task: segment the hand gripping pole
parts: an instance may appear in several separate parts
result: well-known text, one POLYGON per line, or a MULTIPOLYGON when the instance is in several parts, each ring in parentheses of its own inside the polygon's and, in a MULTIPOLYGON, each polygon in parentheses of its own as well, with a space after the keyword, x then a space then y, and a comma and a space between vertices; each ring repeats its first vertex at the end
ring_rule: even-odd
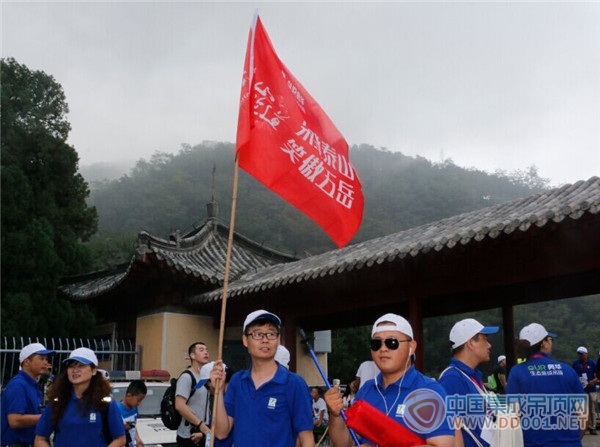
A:
MULTIPOLYGON (((331 389, 332 387, 317 358, 308 338, 303 330, 304 329, 299 328, 299 333, 301 337, 301 342, 305 345, 309 352, 313 360, 313 361, 326 385, 327 389, 331 389)), ((356 446, 361 445, 356 434, 353 430, 348 427, 348 429, 353 439, 356 446)), ((344 410, 340 410, 340 415, 346 424, 347 419, 344 410)))

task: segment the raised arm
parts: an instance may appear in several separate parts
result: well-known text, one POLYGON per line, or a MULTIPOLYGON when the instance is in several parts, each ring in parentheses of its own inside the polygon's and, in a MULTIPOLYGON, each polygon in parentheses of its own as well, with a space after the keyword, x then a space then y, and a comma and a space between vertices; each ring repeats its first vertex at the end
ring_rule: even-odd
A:
POLYGON ((350 447, 353 445, 353 441, 349 431, 341 415, 341 412, 343 408, 343 400, 338 386, 334 386, 325 392, 324 397, 329 414, 329 436, 334 446, 339 447, 350 447))
POLYGON ((224 401, 225 377, 225 373, 222 360, 217 360, 210 374, 211 383, 213 383, 215 387, 214 398, 216 403, 215 412, 212 423, 212 431, 217 439, 225 439, 230 433, 233 427, 234 419, 227 414, 224 401))

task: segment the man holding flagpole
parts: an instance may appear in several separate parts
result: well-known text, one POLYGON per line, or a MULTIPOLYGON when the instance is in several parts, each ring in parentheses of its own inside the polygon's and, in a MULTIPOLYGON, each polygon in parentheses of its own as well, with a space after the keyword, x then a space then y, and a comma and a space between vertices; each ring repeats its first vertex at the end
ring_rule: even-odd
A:
POLYGON ((221 359, 215 363, 209 379, 216 384, 215 389, 216 410, 213 415, 212 430, 217 439, 226 439, 232 432, 234 447, 295 447, 297 438, 301 447, 314 447, 312 407, 312 402, 307 385, 302 377, 294 373, 275 361, 280 338, 281 320, 276 314, 261 309, 248 314, 244 322, 242 341, 251 357, 251 367, 247 370, 239 371, 232 376, 225 394, 224 391, 224 369, 221 359))
MULTIPOLYGON (((218 358, 222 359, 222 350, 226 313, 229 266, 235 216, 238 165, 320 225, 340 248, 349 243, 361 225, 364 203, 360 181, 349 159, 348 145, 341 134, 322 109, 279 59, 259 18, 256 13, 249 35, 240 100, 230 230, 225 268, 219 335, 218 358)), ((238 407, 235 417, 231 415, 216 391, 213 407, 215 436, 222 440, 233 430, 235 447, 256 447, 264 445, 287 447, 295 447, 297 437, 303 447, 315 447, 312 432, 312 411, 307 390, 310 425, 304 430, 302 417, 287 421, 292 427, 274 427, 270 416, 263 423, 276 431, 273 440, 256 439, 257 433, 252 426, 253 439, 241 427, 250 428, 242 423, 253 409, 238 407), (284 435, 292 433, 292 438, 287 439, 284 435)), ((281 376, 281 366, 274 360, 275 350, 271 358, 263 359, 254 355, 251 349, 257 342, 270 353, 268 344, 274 340, 267 337, 276 331, 246 332, 244 323, 244 342, 253 358, 252 374, 260 373, 275 381, 281 376)), ((211 379, 218 390, 223 388, 222 360, 218 360, 211 374, 211 379)), ((274 400, 267 403, 283 410, 282 401, 274 400)), ((301 408, 293 408, 293 415, 302 414, 301 408)), ((253 374, 251 378, 256 385, 256 378, 253 374)), ((295 402, 303 401, 297 395, 295 402)), ((269 415, 278 414, 270 410, 269 415)))

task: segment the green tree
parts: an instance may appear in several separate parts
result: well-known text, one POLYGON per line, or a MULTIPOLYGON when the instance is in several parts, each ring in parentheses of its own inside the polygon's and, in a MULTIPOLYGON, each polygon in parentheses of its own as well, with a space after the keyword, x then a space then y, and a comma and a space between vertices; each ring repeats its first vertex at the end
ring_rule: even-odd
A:
POLYGON ((76 308, 57 296, 57 286, 62 276, 85 272, 91 263, 88 251, 82 243, 97 230, 97 212, 86 204, 89 191, 86 181, 77 173, 78 155, 66 142, 71 127, 65 117, 68 107, 62 87, 52 77, 40 71, 33 71, 11 59, 1 59, 0 64, 2 79, 1 102, 1 153, 2 211, 1 220, 2 262, 2 288, 1 319, 3 335, 12 336, 28 335, 43 336, 87 336, 94 325, 93 315, 84 307, 76 308))
POLYGON ((366 360, 371 360, 371 353, 369 343, 371 331, 371 326, 363 326, 332 330, 332 351, 328 356, 328 374, 330 379, 339 378, 343 383, 347 384, 354 379, 359 365, 366 360))

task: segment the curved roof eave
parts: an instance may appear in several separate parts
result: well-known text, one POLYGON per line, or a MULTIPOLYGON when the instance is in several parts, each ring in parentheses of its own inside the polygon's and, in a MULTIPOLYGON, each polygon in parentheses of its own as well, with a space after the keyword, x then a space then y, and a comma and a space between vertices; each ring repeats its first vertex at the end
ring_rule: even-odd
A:
MULTIPOLYGON (((228 285, 228 298, 250 294, 260 290, 266 290, 325 276, 370 266, 376 263, 388 263, 407 257, 414 257, 431 250, 438 252, 445 248, 452 249, 457 246, 480 242, 487 238, 496 238, 501 234, 509 234, 517 231, 526 232, 533 227, 543 227, 550 222, 558 223, 567 218, 578 219, 586 213, 597 214, 600 210, 600 178, 594 176, 588 180, 566 185, 559 188, 520 199, 444 219, 407 230, 285 264, 278 264, 247 273, 228 285)), ((222 297, 222 288, 188 298, 188 304, 203 304, 218 300, 222 297)))
POLYGON ((129 274, 133 264, 134 258, 130 262, 122 264, 111 269, 73 277, 64 278, 62 282, 58 287, 59 292, 74 301, 82 301, 92 299, 102 295, 116 288, 125 281, 129 274))
MULTIPOLYGON (((152 235, 144 231, 139 233, 136 248, 129 263, 122 264, 117 272, 113 269, 64 279, 58 291, 73 300, 85 300, 95 298, 115 289, 128 279, 133 265, 137 263, 150 263, 151 258, 187 276, 198 278, 209 284, 218 285, 223 283, 229 229, 214 219, 208 219, 206 223, 183 237, 166 240, 152 235)), ((288 262, 298 259, 265 247, 234 232, 234 242, 231 253, 230 270, 230 277, 238 278, 248 271, 270 266, 274 263, 288 262)))

